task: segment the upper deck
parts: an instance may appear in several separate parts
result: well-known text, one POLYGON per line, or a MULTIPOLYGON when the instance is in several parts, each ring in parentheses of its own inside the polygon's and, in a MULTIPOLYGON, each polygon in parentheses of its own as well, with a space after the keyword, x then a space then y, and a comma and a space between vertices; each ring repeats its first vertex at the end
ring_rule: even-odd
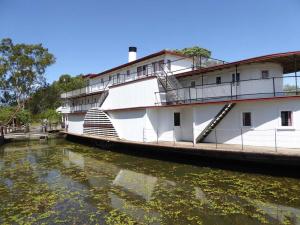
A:
POLYGON ((71 112, 80 111, 85 111, 92 107, 99 107, 103 104, 105 110, 140 107, 200 103, 215 101, 222 101, 244 99, 269 98, 298 95, 300 91, 299 88, 300 78, 296 75, 300 68, 300 52, 289 52, 253 58, 245 60, 229 63, 220 60, 202 57, 187 57, 165 53, 141 60, 112 69, 99 74, 88 75, 89 83, 87 87, 62 94, 62 97, 69 105, 71 112), (99 103, 96 99, 90 103, 89 96, 95 96, 112 91, 113 87, 113 95, 108 94, 108 101, 99 103), (136 101, 134 105, 130 99, 139 94, 139 99, 151 99, 151 101, 146 102, 136 101), (156 78, 157 82, 143 82, 147 77, 152 78, 156 78), (118 87, 126 84, 126 88, 120 88, 118 87), (110 101, 112 104, 104 104, 110 101), (154 87, 147 87, 150 85, 154 87))

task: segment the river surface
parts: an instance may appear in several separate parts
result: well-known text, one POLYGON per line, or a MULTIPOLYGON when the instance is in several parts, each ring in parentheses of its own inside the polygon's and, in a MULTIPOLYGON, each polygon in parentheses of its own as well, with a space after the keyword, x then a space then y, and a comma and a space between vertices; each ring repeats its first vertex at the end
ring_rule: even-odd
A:
POLYGON ((244 173, 175 163, 138 157, 94 148, 62 140, 50 140, 46 142, 22 142, 6 144, 0 148, 0 224, 172 224, 236 225, 259 224, 300 224, 300 180, 289 178, 244 173))

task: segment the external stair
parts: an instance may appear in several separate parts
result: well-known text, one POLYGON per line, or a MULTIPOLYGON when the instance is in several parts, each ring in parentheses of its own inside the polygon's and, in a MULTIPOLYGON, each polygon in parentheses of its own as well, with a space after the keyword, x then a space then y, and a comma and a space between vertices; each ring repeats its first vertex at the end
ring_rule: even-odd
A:
POLYGON ((161 85, 165 91, 166 93, 166 99, 168 104, 173 103, 182 103, 182 102, 179 95, 178 97, 177 90, 181 88, 182 88, 182 86, 175 77, 174 75, 169 75, 167 72, 163 71, 162 73, 157 75, 157 77, 161 85))
POLYGON ((206 127, 198 136, 196 139, 196 143, 201 143, 210 133, 222 120, 229 112, 235 105, 237 103, 228 103, 221 109, 215 117, 206 127))
POLYGON ((99 108, 98 107, 89 109, 84 119, 84 126, 83 133, 89 135, 95 135, 109 137, 118 137, 118 135, 108 115, 99 108))

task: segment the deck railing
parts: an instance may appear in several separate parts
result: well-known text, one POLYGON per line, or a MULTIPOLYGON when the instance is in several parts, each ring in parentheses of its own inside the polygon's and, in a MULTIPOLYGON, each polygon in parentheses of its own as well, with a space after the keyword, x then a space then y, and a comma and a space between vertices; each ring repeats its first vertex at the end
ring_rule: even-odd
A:
POLYGON ((85 104, 75 105, 70 107, 70 111, 71 113, 78 112, 85 112, 89 110, 91 108, 96 107, 100 104, 96 103, 91 103, 89 104, 85 104))
POLYGON ((143 70, 136 72, 131 72, 128 74, 116 73, 118 74, 110 75, 107 79, 100 80, 94 83, 91 83, 87 86, 83 88, 74 90, 61 94, 61 98, 69 98, 105 91, 108 87, 128 82, 136 80, 150 76, 158 76, 162 75, 167 76, 190 71, 202 68, 205 68, 225 64, 226 62, 218 59, 203 57, 190 57, 186 56, 188 57, 183 57, 172 61, 168 61, 160 64, 154 69, 153 63, 143 65, 143 70))
POLYGON ((166 91, 156 92, 156 105, 180 104, 187 103, 201 102, 220 101, 241 99, 262 98, 278 97, 282 96, 299 95, 300 93, 299 85, 300 81, 300 76, 284 76, 282 77, 274 77, 266 79, 257 79, 243 80, 236 82, 224 82, 219 84, 213 83, 211 84, 197 85, 193 87, 185 87, 166 91))

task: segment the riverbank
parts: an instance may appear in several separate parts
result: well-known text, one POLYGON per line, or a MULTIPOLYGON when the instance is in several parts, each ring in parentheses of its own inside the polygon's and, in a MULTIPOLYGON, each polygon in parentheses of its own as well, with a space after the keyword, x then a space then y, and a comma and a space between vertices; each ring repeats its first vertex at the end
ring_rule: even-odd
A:
POLYGON ((200 144, 201 148, 197 146, 195 147, 187 145, 177 145, 175 146, 171 143, 151 143, 131 142, 122 140, 105 138, 97 136, 78 135, 70 133, 64 133, 67 139, 71 141, 92 146, 96 146, 107 150, 111 150, 124 153, 153 158, 157 158, 163 160, 181 162, 193 164, 199 164, 202 166, 213 166, 230 169, 238 170, 256 172, 271 173, 288 176, 300 176, 295 172, 300 166, 300 155, 298 151, 292 152, 285 154, 281 150, 280 152, 254 151, 242 151, 232 150, 225 148, 213 149, 200 144))

